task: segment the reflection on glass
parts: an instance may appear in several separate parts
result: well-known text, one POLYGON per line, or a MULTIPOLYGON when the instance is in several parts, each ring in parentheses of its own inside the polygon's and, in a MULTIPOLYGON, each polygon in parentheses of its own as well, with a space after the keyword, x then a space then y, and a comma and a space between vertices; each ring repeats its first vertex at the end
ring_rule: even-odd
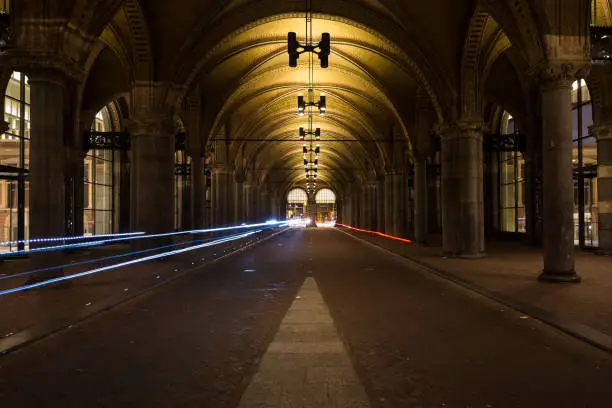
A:
MULTIPOLYGON (((88 151, 84 161, 84 235, 96 235, 113 233, 113 199, 115 154, 113 150, 102 150, 94 149, 88 151)), ((97 113, 92 126, 92 131, 103 132, 111 131, 111 123, 109 110, 106 107, 97 113)))
POLYGON ((573 82, 572 93, 572 124, 573 146, 572 159, 574 171, 574 236, 575 244, 581 246, 598 246, 598 215, 597 192, 597 142, 589 133, 589 128, 593 123, 591 97, 585 81, 583 80, 573 82), (580 227, 582 223, 584 232, 582 240, 580 234, 580 227))
MULTIPOLYGON (((13 72, 7 85, 4 102, 4 119, 8 126, 8 131, 0 136, 0 165, 8 166, 5 170, 5 174, 0 180, 0 241, 11 241, 27 239, 29 235, 28 215, 29 203, 28 183, 24 172, 29 166, 30 116, 30 89, 28 77, 18 72, 13 72), (22 191, 22 198, 25 202, 20 212, 19 207, 20 191, 22 191)), ((17 250, 17 246, 0 248, 0 251, 17 250)))
MULTIPOLYGON (((498 156, 499 160, 499 188, 500 230, 504 232, 517 232, 522 233, 526 232, 525 189, 524 158, 522 152, 499 152, 498 156)), ((508 112, 504 112, 502 119, 502 123, 500 133, 505 134, 518 133, 513 117, 508 112)))

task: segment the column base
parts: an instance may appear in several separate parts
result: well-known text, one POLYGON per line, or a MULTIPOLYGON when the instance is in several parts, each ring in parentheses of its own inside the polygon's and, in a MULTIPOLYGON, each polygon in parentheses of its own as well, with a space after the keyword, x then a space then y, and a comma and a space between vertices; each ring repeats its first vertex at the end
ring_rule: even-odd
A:
POLYGON ((612 256, 612 249, 598 249, 594 251, 594 254, 598 256, 612 256))
POLYGON ((538 281, 544 282, 555 283, 580 283, 582 279, 579 275, 577 275, 575 271, 567 272, 552 272, 544 270, 538 277, 538 281))
POLYGON ((484 253, 470 254, 466 254, 448 253, 444 253, 443 251, 443 256, 448 258, 465 259, 481 259, 487 257, 487 254, 483 252, 484 253))

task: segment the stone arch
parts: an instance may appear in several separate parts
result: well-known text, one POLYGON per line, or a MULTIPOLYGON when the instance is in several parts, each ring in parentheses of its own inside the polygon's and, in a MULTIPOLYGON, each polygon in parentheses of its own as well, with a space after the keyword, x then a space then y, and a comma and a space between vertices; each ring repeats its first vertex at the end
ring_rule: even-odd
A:
MULTIPOLYGON (((408 50, 394 42, 382 32, 375 29, 363 22, 339 16, 329 11, 325 13, 314 13, 315 18, 342 22, 364 30, 371 34, 376 36, 385 42, 388 53, 394 58, 403 62, 411 71, 414 76, 425 89, 432 100, 432 104, 438 116, 438 120, 442 121, 444 117, 450 111, 453 104, 451 97, 454 93, 447 81, 442 80, 444 74, 435 71, 435 65, 428 62, 420 51, 413 45, 409 44, 408 50)), ((236 14, 242 19, 230 33, 218 41, 198 60, 182 66, 178 63, 190 60, 184 54, 193 52, 193 47, 198 46, 195 38, 201 37, 197 28, 184 47, 178 52, 172 77, 176 82, 182 84, 184 91, 188 90, 200 70, 207 60, 222 46, 231 41, 245 31, 266 23, 287 18, 303 17, 303 13, 287 12, 278 9, 279 5, 268 5, 272 12, 268 17, 260 18, 254 20, 248 16, 238 13, 236 14)), ((405 35, 401 37, 404 42, 408 41, 405 35)), ((265 0, 268 2, 279 3, 271 0, 265 0)), ((391 34, 394 29, 388 30, 391 34)), ((393 36, 399 39, 398 35, 393 36)))
POLYGON ((482 7, 477 6, 470 21, 466 37, 462 59, 461 70, 461 109, 460 113, 462 117, 466 116, 470 117, 475 116, 480 114, 480 86, 479 82, 480 72, 479 61, 481 45, 485 28, 489 15, 482 7))
POLYGON ((479 0, 479 4, 495 19, 503 30, 508 36, 510 40, 520 51, 521 58, 525 61, 528 66, 533 67, 537 65, 545 57, 545 53, 542 33, 546 32, 545 28, 545 22, 541 18, 537 18, 528 0, 479 0))
POLYGON ((151 39, 148 25, 139 0, 125 0, 123 8, 127 19, 132 41, 134 66, 133 69, 133 78, 136 80, 148 80, 153 78, 153 54, 151 44, 151 39))

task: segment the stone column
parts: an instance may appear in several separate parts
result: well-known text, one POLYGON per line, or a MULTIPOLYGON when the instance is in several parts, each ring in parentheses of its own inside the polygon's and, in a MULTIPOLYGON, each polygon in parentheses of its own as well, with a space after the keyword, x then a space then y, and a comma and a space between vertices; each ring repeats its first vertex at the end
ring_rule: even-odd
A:
POLYGON ((385 218, 386 212, 385 188, 386 184, 384 175, 377 180, 376 187, 376 231, 385 233, 386 222, 385 218))
POLYGON ((441 154, 442 168, 442 230, 443 252, 448 255, 469 258, 478 258, 484 256, 484 217, 483 194, 483 124, 476 122, 459 122, 457 126, 444 129, 441 134, 442 148, 441 154))
MULTIPOLYGON (((48 237, 64 237, 66 232, 65 174, 66 170, 66 154, 64 148, 64 134, 69 130, 64 121, 64 112, 66 101, 66 78, 59 72, 48 70, 34 70, 28 72, 31 89, 31 115, 34 119, 31 124, 30 163, 29 179, 30 183, 29 211, 30 239, 48 237)), ((32 254, 30 259, 32 268, 35 269, 55 263, 60 259, 60 252, 51 252, 42 256, 32 254)), ((40 273, 29 279, 30 282, 44 280, 64 273, 60 270, 40 273)))
POLYGON ((237 171, 234 176, 234 205, 233 224, 239 224, 246 221, 245 213, 244 196, 245 185, 244 180, 244 176, 237 171))
POLYGON ((459 226, 461 232, 459 246, 460 256, 470 258, 478 258, 484 256, 485 247, 484 208, 484 191, 483 140, 484 124, 477 122, 460 122, 458 135, 460 144, 459 148, 461 172, 461 178, 459 202, 460 215, 459 226))
POLYGON ((205 224, 204 218, 206 186, 206 179, 204 173, 204 167, 203 169, 204 162, 200 154, 197 153, 192 156, 192 191, 193 214, 194 228, 198 229, 204 228, 205 224))
POLYGON ((406 236, 407 218, 406 192, 407 184, 406 174, 402 173, 396 173, 392 176, 393 184, 393 204, 392 208, 393 226, 392 235, 400 237, 406 236))
POLYGON ((171 232, 174 228, 174 141, 172 121, 168 117, 152 116, 145 117, 133 117, 130 125, 131 141, 131 190, 132 230, 141 231, 154 234, 171 232))
POLYGON ((255 189, 252 183, 246 182, 244 185, 243 199, 244 203, 245 218, 246 222, 251 223, 257 218, 255 212, 256 212, 255 199, 255 189))
POLYGON ((428 202, 427 198, 428 194, 427 183, 427 163, 426 158, 422 155, 415 155, 414 162, 414 176, 413 180, 414 184, 414 204, 415 208, 414 223, 414 238, 416 243, 423 244, 426 242, 427 232, 428 232, 427 225, 428 217, 427 210, 428 202))
POLYGON ((590 130, 597 140, 598 180, 598 208, 597 206, 598 220, 599 254, 612 255, 612 124, 603 124, 605 125, 592 126, 590 130))
POLYGON ((225 169, 226 168, 213 167, 212 174, 212 183, 211 190, 212 194, 211 201, 211 210, 212 226, 216 227, 227 226, 230 212, 229 211, 230 207, 228 201, 228 187, 230 175, 225 169))
POLYGON ((180 225, 180 230, 189 230, 193 229, 193 221, 192 190, 192 183, 193 165, 192 161, 190 170, 184 169, 187 173, 183 176, 182 195, 182 201, 181 205, 182 207, 180 225))
POLYGON ((255 213, 255 217, 254 222, 264 222, 270 218, 270 213, 269 196, 267 187, 263 187, 258 197, 256 193, 253 195, 260 200, 254 203, 255 213))
POLYGON ((543 70, 541 79, 543 152, 543 234, 544 268, 538 279, 542 281, 576 283, 582 279, 575 273, 574 244, 574 196, 572 154, 572 119, 571 88, 577 72, 571 64, 551 64, 543 70))

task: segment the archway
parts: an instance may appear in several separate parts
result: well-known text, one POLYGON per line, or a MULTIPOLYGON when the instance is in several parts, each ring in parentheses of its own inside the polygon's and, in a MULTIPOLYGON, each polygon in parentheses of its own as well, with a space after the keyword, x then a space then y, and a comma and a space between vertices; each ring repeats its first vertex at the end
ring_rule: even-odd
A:
POLYGON ((287 196, 286 219, 289 220, 303 220, 306 214, 308 199, 307 192, 300 188, 296 188, 289 191, 287 196))
POLYGON ((317 206, 316 215, 316 222, 318 226, 334 225, 336 220, 336 195, 331 189, 325 188, 318 191, 315 196, 316 208, 317 206))

